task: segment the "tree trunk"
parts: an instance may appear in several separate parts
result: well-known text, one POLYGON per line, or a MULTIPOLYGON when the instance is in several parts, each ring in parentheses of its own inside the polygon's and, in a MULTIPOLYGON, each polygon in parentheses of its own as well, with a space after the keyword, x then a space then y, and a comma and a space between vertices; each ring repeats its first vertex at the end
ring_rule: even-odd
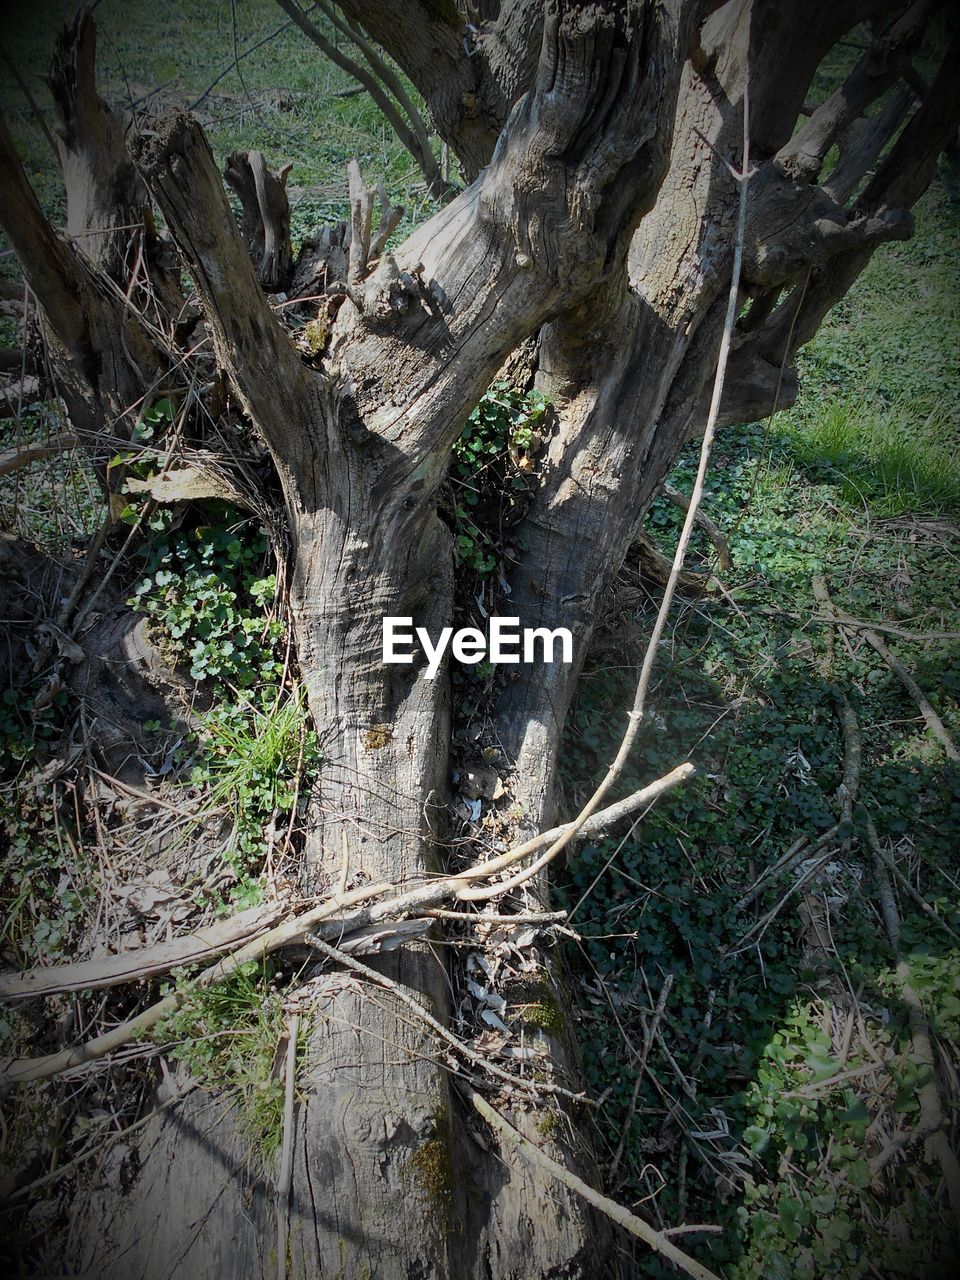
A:
MULTIPOLYGON (((752 177, 743 298, 753 303, 738 332, 722 421, 769 412, 793 393, 790 360, 881 241, 908 233, 907 209, 923 190, 960 114, 948 53, 940 78, 851 208, 817 183, 824 155, 840 135, 856 142, 844 179, 848 193, 883 145, 850 132, 853 121, 898 78, 921 31, 924 5, 893 23, 893 0, 825 0, 795 10, 773 1, 507 4, 468 28, 453 3, 404 0, 402 22, 380 5, 352 0, 341 8, 394 55, 422 90, 437 125, 475 182, 371 272, 365 237, 355 235, 326 345, 311 364, 303 360, 263 295, 288 275, 282 187, 258 158, 230 157, 247 213, 247 241, 234 223, 208 143, 194 120, 177 114, 130 144, 136 171, 127 172, 114 121, 78 110, 63 161, 89 199, 78 216, 98 231, 87 253, 46 226, 5 133, 0 136, 5 225, 48 321, 69 415, 76 428, 108 433, 186 361, 163 307, 128 308, 103 277, 128 286, 139 269, 118 231, 147 189, 160 209, 200 295, 217 365, 274 459, 292 552, 290 608, 301 674, 322 749, 302 884, 308 894, 384 881, 405 890, 446 867, 453 707, 447 677, 381 662, 382 619, 408 615, 433 636, 456 620, 451 536, 435 510, 451 447, 472 407, 516 346, 538 334, 536 382, 553 406, 554 428, 538 468, 522 563, 513 570, 500 609, 529 625, 572 629, 575 663, 519 667, 483 729, 502 753, 501 778, 517 835, 541 830, 554 819, 558 743, 602 597, 682 443, 702 426, 732 267, 736 180, 727 162, 742 162, 746 89, 752 177), (862 68, 791 137, 819 61, 840 35, 865 18, 879 22, 868 76, 862 68), (98 164, 124 176, 112 208, 98 164)), ((391 993, 327 965, 310 981, 306 1062, 301 1072, 286 1275, 523 1279, 614 1273, 610 1235, 579 1199, 513 1150, 496 1149, 465 1112, 448 1055, 391 993)), ((88 1274, 127 1280, 277 1274, 275 1210, 268 1177, 252 1169, 217 1097, 192 1098, 149 1124, 139 1151, 139 1175, 124 1198, 97 1190, 75 1237, 88 1274)), ((577 1088, 577 1052, 559 972, 534 951, 529 972, 501 984, 513 1025, 538 1001, 562 1013, 526 1030, 539 1080, 577 1088)), ((462 998, 464 947, 451 962, 437 935, 376 958, 372 964, 444 1022, 462 998)), ((497 1097, 515 1125, 590 1183, 598 1182, 582 1117, 516 1090, 497 1097)), ((84 91, 92 95, 92 25, 73 31, 84 91)), ((481 936, 465 926, 463 941, 480 951, 481 936)))

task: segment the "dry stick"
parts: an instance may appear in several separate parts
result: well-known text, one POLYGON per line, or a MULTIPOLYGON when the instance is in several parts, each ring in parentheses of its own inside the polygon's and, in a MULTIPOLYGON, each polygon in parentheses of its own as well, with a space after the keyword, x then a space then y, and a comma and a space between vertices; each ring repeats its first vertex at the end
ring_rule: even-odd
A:
POLYGON ((76 447, 80 442, 79 437, 71 433, 54 436, 48 443, 41 445, 33 445, 0 454, 0 477, 8 475, 37 461, 45 460, 76 447))
MULTIPOLYGON (((719 527, 703 510, 696 512, 696 521, 704 531, 716 550, 719 564, 723 570, 729 572, 733 566, 733 557, 728 543, 719 527)), ((670 484, 663 484, 662 493, 672 504, 685 511, 689 508, 690 499, 670 484)))
POLYGON ((299 1027, 299 1014, 294 1011, 289 1014, 287 1033, 288 1038, 285 1069, 285 1090, 282 1146, 276 1193, 277 1231, 277 1280, 286 1280, 287 1270, 288 1215, 293 1171, 293 1136, 297 1043, 299 1027))
POLYGON ((461 912, 439 908, 424 909, 423 915, 433 918, 469 922, 473 924, 504 924, 512 926, 524 924, 539 924, 546 925, 567 920, 567 912, 563 910, 548 912, 519 912, 511 914, 495 914, 471 912, 461 912))
MULTIPOLYGON (((762 917, 753 923, 737 944, 727 949, 723 954, 727 957, 731 957, 758 943, 788 901, 801 889, 807 885, 835 854, 835 850, 829 849, 813 862, 807 869, 782 896, 778 902, 762 917)), ((838 832, 839 824, 823 835, 818 843, 819 847, 838 832)))
MULTIPOLYGON (((584 817, 585 809, 574 821, 566 825, 544 853, 531 864, 505 881, 496 882, 492 886, 464 887, 457 891, 457 898, 467 901, 481 901, 512 891, 528 881, 552 861, 560 850, 583 829, 586 821, 584 817)), ((690 762, 686 762, 634 795, 630 800, 648 804, 694 774, 695 768, 690 762)), ((526 847, 534 841, 529 841, 517 849, 469 869, 469 879, 481 875, 486 878, 494 872, 519 861, 531 850, 526 847)), ((622 746, 615 763, 619 772, 626 757, 622 746)), ((636 736, 634 725, 640 725, 637 719, 628 730, 624 743, 636 736)), ((535 838, 538 846, 544 844, 544 835, 535 838)), ((612 782, 617 775, 608 771, 607 780, 612 782)), ((599 789, 595 796, 602 794, 599 789)))
POLYGON ((884 1064, 880 1062, 872 1062, 849 1069, 821 1081, 815 1081, 799 1088, 780 1093, 779 1098, 810 1098, 823 1091, 835 1088, 840 1084, 853 1079, 858 1079, 868 1075, 874 1074, 883 1069, 884 1064))
POLYGON ((915 700, 931 733, 941 744, 947 757, 956 762, 960 762, 960 752, 938 714, 903 663, 893 654, 881 637, 869 628, 863 628, 862 632, 863 636, 883 659, 915 700))
POLYGON ((792 868, 804 855, 809 856, 816 853, 838 834, 840 826, 839 822, 822 834, 810 849, 806 848, 810 836, 801 836, 775 864, 765 869, 753 884, 735 905, 734 911, 738 914, 751 904, 762 891, 767 881, 792 868))
POLYGON ((616 1150, 607 1172, 607 1181, 612 1182, 624 1152, 629 1129, 637 1104, 647 1060, 675 978, 673 972, 668 972, 665 976, 650 1025, 645 1030, 643 1047, 637 1067, 636 1079, 616 1150))
POLYGON ((874 856, 879 858, 887 868, 894 876, 901 888, 908 894, 918 907, 956 943, 960 946, 960 936, 940 917, 936 911, 917 890, 896 864, 892 857, 881 848, 879 841, 873 850, 874 856))
POLYGON ((657 1231, 636 1215, 597 1191, 549 1156, 517 1130, 478 1093, 471 1091, 469 1097, 474 1107, 492 1128, 515 1145, 527 1159, 553 1176, 631 1234, 642 1240, 658 1253, 672 1262, 696 1280, 719 1280, 716 1274, 672 1244, 665 1234, 657 1231))
POLYGON ((265 933, 278 922, 283 910, 280 906, 249 908, 228 920, 218 921, 180 937, 138 950, 47 968, 36 968, 24 973, 0 973, 0 999, 21 999, 77 991, 100 989, 154 977, 185 965, 203 962, 246 943, 265 933))
POLYGON ((542 1093, 551 1093, 579 1103, 590 1103, 585 1094, 574 1092, 552 1083, 525 1079, 501 1068, 453 1034, 416 999, 398 983, 332 946, 316 934, 307 933, 304 940, 329 959, 362 976, 375 985, 389 992, 457 1053, 479 1069, 505 1082, 512 1088, 525 1092, 535 1098, 542 1093))
POLYGON ((956 762, 960 762, 960 752, 938 714, 908 670, 873 629, 860 621, 850 618, 830 600, 825 580, 820 577, 814 580, 815 592, 834 623, 843 627, 847 625, 855 626, 898 678, 916 702, 929 730, 942 746, 947 757, 956 762))
POLYGON ((891 635, 910 642, 925 643, 936 640, 948 640, 960 638, 960 631, 938 631, 916 632, 885 622, 868 621, 844 614, 842 619, 836 616, 802 618, 798 612, 765 608, 760 611, 770 616, 777 615, 828 627, 858 630, 871 630, 891 635))
MULTIPOLYGON (((108 1032, 75 1048, 37 1058, 7 1060, 0 1071, 0 1083, 16 1084, 49 1078, 72 1068, 100 1059, 151 1029, 165 1016, 176 1011, 187 996, 187 992, 179 991, 165 997, 136 1016, 108 1032)), ((230 975, 247 960, 258 960, 268 952, 296 938, 305 929, 322 922, 344 907, 376 896, 388 890, 390 885, 381 883, 356 890, 342 897, 335 895, 316 908, 292 921, 288 921, 231 953, 195 979, 194 988, 204 988, 230 975)))
POLYGON ((900 1149, 915 1142, 927 1139, 936 1131, 930 1128, 920 1127, 901 1132, 895 1135, 878 1154, 870 1159, 869 1168, 871 1179, 875 1178, 900 1149))
MULTIPOLYGON (((370 924, 430 910, 467 885, 469 876, 483 875, 534 851, 558 837, 567 827, 559 826, 538 834, 513 851, 449 877, 442 878, 390 898, 370 909, 345 920, 336 920, 326 928, 330 937, 344 936, 370 924)), ((108 984, 97 981, 98 968, 102 976, 104 962, 82 962, 32 971, 24 975, 4 975, 0 980, 0 996, 45 995, 108 984)), ((304 931, 329 918, 331 901, 345 907, 393 890, 393 886, 385 883, 356 891, 353 895, 337 895, 257 936, 263 955, 299 939, 304 931)), ((580 830, 584 837, 598 832, 647 804, 652 792, 678 775, 687 776, 693 767, 684 765, 661 780, 595 814, 580 830)), ((127 965, 127 980, 132 981, 144 976, 156 976, 192 959, 183 957, 174 944, 162 944, 172 946, 165 964, 159 947, 111 958, 109 967, 127 965), (140 971, 149 963, 149 974, 140 971)), ((223 922, 223 930, 248 928, 247 911, 223 922)), ((251 940, 238 936, 233 940, 244 944, 243 959, 248 959, 251 940)), ((488 918, 481 913, 468 917, 479 922, 488 918)), ((508 916, 509 922, 520 921, 520 916, 508 916)))
MULTIPOLYGON (((738 173, 728 166, 739 184, 739 208, 730 287, 709 412, 702 439, 697 472, 670 573, 642 664, 628 726, 616 756, 598 787, 566 830, 531 867, 504 885, 498 886, 497 892, 518 887, 554 859, 570 842, 616 781, 628 759, 643 720, 647 695, 659 645, 676 590, 702 498, 711 449, 715 433, 738 306, 739 287, 744 241, 748 186, 751 173, 749 166, 749 99, 745 89, 743 101, 743 171, 738 173)), ((480 897, 485 895, 471 891, 471 896, 480 897)))

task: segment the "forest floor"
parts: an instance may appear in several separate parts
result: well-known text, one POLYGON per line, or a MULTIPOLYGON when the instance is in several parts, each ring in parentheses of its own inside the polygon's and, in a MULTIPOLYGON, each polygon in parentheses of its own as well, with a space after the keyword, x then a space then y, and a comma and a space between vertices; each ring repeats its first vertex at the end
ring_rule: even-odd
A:
MULTIPOLYGON (((578 938, 568 948, 588 1081, 599 1107, 598 1153, 608 1192, 659 1226, 701 1225, 680 1240, 727 1280, 953 1276, 950 1207, 944 1169, 926 1134, 939 1121, 957 1149, 960 1094, 960 774, 917 699, 917 686, 939 716, 947 741, 960 742, 960 171, 944 159, 908 242, 884 247, 802 356, 800 401, 769 423, 725 430, 715 448, 704 506, 730 547, 731 568, 699 534, 689 566, 705 579, 677 605, 658 668, 654 718, 622 783, 630 791, 687 758, 700 772, 635 826, 571 852, 558 891, 578 938)), ((287 652, 269 543, 257 521, 212 505, 186 526, 156 515, 131 570, 119 579, 186 683, 187 726, 179 737, 148 720, 140 750, 149 780, 139 789, 94 766, 82 736, 63 754, 69 695, 55 687, 3 702, 0 816, 9 846, 0 876, 0 953, 4 969, 65 960, 103 943, 147 946, 211 913, 226 895, 235 908, 269 902, 293 876, 302 783, 321 750, 297 700, 284 695, 287 652)), ((289 26, 255 49, 285 18, 268 0, 223 4, 99 4, 101 90, 117 102, 196 107, 218 153, 259 146, 273 165, 290 158, 294 238, 346 214, 346 161, 353 156, 408 209, 401 232, 433 211, 416 170, 370 103, 289 26)), ((33 1259, 52 1246, 71 1179, 86 1160, 113 1161, 120 1179, 127 1148, 109 1138, 134 1120, 150 1087, 144 1061, 161 1047, 173 1070, 230 1083, 247 1122, 252 1162, 269 1169, 278 1143, 283 1091, 274 1068, 285 1016, 276 974, 249 969, 229 986, 204 994, 95 1078, 27 1089, 5 1100, 1 1192, 33 1259)), ((593 649, 563 747, 564 799, 571 812, 610 760, 659 590, 629 559, 593 649)), ((0 481, 2 526, 55 555, 81 554, 97 518, 90 481, 70 455, 0 481)), ((40 1052, 56 1016, 58 1043, 127 1014, 139 996, 63 998, 43 1024, 20 1010, 0 1015, 0 1052, 40 1052)), ((1 66, 0 98, 45 211, 63 217, 55 162, 8 64, 1 66)), ((42 28, 24 6, 9 15, 3 49, 45 109, 43 73, 63 4, 47 6, 42 28)), ((503 465, 517 421, 542 409, 521 396, 502 421, 491 411, 483 458, 466 446, 456 454, 460 470, 503 465)), ((496 578, 501 550, 459 508, 451 503, 462 564, 481 579, 496 578)), ((0 421, 0 452, 57 430, 47 410, 0 421)), ((676 507, 658 498, 646 527, 669 555, 680 523, 676 507)), ((144 414, 137 441, 144 447, 169 424, 170 406, 160 400, 144 414)), ((696 461, 693 448, 678 463, 671 482, 688 491, 696 461)), ((657 1277, 666 1270, 654 1255, 637 1253, 635 1275, 657 1277)), ((4 318, 0 337, 13 346, 17 325, 4 318)))

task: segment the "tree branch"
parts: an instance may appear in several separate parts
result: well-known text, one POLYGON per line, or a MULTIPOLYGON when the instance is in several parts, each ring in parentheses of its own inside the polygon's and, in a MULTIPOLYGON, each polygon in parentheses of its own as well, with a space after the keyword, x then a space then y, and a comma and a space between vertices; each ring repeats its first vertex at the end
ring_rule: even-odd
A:
POLYGON ((516 1129, 478 1093, 471 1091, 468 1095, 475 1109, 498 1134, 520 1150, 521 1154, 577 1193, 601 1212, 696 1280, 719 1280, 715 1273, 671 1243, 667 1236, 651 1227, 645 1221, 593 1188, 549 1156, 516 1129))
MULTIPOLYGON (((388 6, 377 0, 341 0, 339 8, 398 64, 423 97, 439 135, 455 152, 469 182, 474 180, 490 159, 509 110, 495 81, 484 77, 482 46, 478 49, 475 36, 452 0, 396 0, 388 6)), ((523 51, 518 60, 523 63, 528 51, 523 51)), ((533 52, 535 66, 536 43, 533 52)))
POLYGON ((870 47, 844 82, 813 114, 809 120, 778 153, 777 159, 786 171, 802 180, 811 181, 817 177, 830 147, 844 131, 907 70, 915 48, 922 36, 930 5, 919 2, 887 33, 875 37, 870 47))
MULTIPOLYGON (((387 119, 399 140, 421 168, 430 193, 437 200, 447 197, 453 192, 444 181, 433 153, 422 121, 404 91, 400 99, 402 111, 387 90, 393 91, 389 80, 385 82, 377 67, 371 63, 371 69, 366 68, 329 41, 293 0, 276 0, 280 7, 329 60, 344 70, 365 88, 387 119), (407 105, 413 114, 404 114, 407 105)), ((387 70, 390 79, 397 80, 378 58, 381 67, 387 70)))
MULTIPOLYGON (((960 54, 960 32, 953 36, 930 90, 885 157, 852 210, 854 217, 882 217, 893 211, 909 210, 926 189, 934 173, 939 155, 955 139, 960 118, 960 78, 955 73, 960 54)), ((872 256, 873 246, 868 244, 834 256, 828 265, 815 269, 794 324, 787 315, 780 315, 765 331, 763 353, 769 359, 779 358, 791 328, 790 355, 811 340, 829 309, 846 293, 872 256)))
POLYGON ((306 370, 264 297, 253 263, 234 220, 210 148, 197 121, 179 111, 161 121, 156 130, 137 137, 132 148, 136 164, 163 213, 193 273, 212 330, 218 358, 231 377, 249 415, 259 427, 279 462, 286 465, 301 451, 309 384, 306 370))

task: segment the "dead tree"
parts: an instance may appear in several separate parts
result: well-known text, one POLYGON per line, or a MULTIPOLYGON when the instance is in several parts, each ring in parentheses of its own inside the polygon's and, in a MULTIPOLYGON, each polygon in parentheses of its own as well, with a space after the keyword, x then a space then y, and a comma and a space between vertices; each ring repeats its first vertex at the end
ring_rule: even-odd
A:
MULTIPOLYGON (((929 86, 918 80, 911 59, 938 6, 901 0, 727 0, 506 0, 466 14, 450 0, 340 0, 346 22, 392 56, 417 88, 471 185, 374 266, 363 196, 350 226, 318 238, 314 276, 329 293, 325 328, 310 359, 295 346, 265 294, 287 271, 279 181, 255 157, 231 157, 229 177, 249 214, 246 237, 235 224, 212 153, 196 120, 179 113, 138 132, 107 126, 93 87, 90 19, 63 36, 53 80, 71 210, 65 235, 45 222, 5 132, 0 149, 3 223, 41 308, 68 415, 77 431, 116 433, 134 403, 183 376, 182 299, 152 276, 150 194, 198 291, 214 359, 195 396, 215 415, 219 370, 270 453, 282 493, 292 558, 291 614, 310 711, 326 742, 317 815, 305 852, 304 887, 317 894, 342 881, 413 886, 440 868, 452 722, 459 714, 447 681, 381 662, 382 617, 409 614, 435 634, 454 614, 452 535, 437 513, 437 494, 466 417, 512 352, 533 339, 535 383, 553 405, 553 430, 537 465, 537 489, 523 525, 524 559, 510 574, 509 610, 526 625, 571 628, 577 662, 520 668, 495 707, 489 731, 504 753, 500 774, 521 835, 553 822, 558 741, 594 624, 594 611, 681 445, 703 422, 731 274, 744 96, 749 94, 750 183, 741 318, 720 420, 729 424, 767 414, 796 394, 792 360, 883 241, 910 235, 910 208, 930 183, 940 151, 955 138, 960 107, 956 34, 929 86), (839 89, 802 114, 815 72, 837 41, 865 23, 864 55, 839 89), (134 251, 121 228, 140 220, 134 251), (831 147, 840 161, 821 181, 831 147)), ((331 971, 319 985, 294 1159, 287 1274, 399 1277, 598 1275, 613 1264, 608 1238, 576 1195, 469 1119, 448 1071, 388 992, 372 997, 355 976, 331 971)), ((248 1191, 216 1099, 184 1106, 152 1126, 135 1187, 95 1215, 83 1261, 99 1277, 274 1275, 270 1197, 248 1191)), ((506 1097, 515 1124, 565 1163, 594 1179, 582 1116, 544 1127, 534 1106, 506 1097)), ((418 942, 381 967, 443 1018, 450 1002, 446 977, 430 946, 418 942)), ((539 1036, 544 1072, 576 1084, 576 1049, 567 1033, 539 1036)))

